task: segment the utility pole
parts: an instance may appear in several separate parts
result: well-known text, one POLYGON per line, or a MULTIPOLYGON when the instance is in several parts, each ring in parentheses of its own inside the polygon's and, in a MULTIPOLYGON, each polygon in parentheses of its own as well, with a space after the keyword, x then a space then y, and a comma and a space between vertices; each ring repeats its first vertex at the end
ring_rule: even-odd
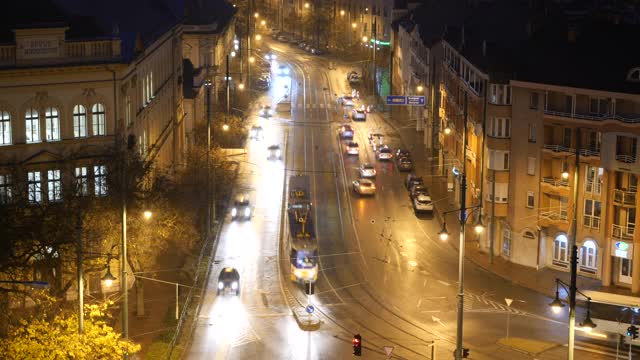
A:
POLYGON ((456 346, 456 354, 455 358, 458 360, 462 359, 463 343, 463 333, 464 291, 464 268, 465 246, 465 226, 467 218, 466 197, 466 191, 467 187, 466 178, 466 157, 467 135, 468 98, 467 92, 465 90, 464 95, 463 149, 462 170, 460 177, 460 236, 459 249, 458 300, 457 323, 456 346))
MULTIPOLYGON (((128 186, 127 173, 129 161, 129 152, 134 145, 135 140, 129 137, 126 144, 124 156, 125 156, 122 174, 122 207, 121 211, 122 219, 121 254, 121 289, 123 297, 122 304, 122 333, 125 340, 129 339, 128 322, 128 290, 127 269, 126 267, 127 259, 127 204, 126 200, 128 186)), ((125 352, 124 359, 128 360, 128 353, 125 352)))
POLYGON ((491 210, 490 239, 490 263, 493 264, 494 260, 495 228, 495 201, 496 197, 495 192, 495 185, 496 181, 495 174, 495 169, 492 169, 492 195, 491 210))
POLYGON ((230 74, 229 70, 230 56, 231 55, 227 54, 226 59, 226 115, 228 116, 230 112, 230 74))
POLYGON ((80 212, 77 216, 76 230, 77 244, 77 266, 78 300, 78 333, 83 336, 84 333, 84 292, 83 269, 83 253, 82 230, 82 215, 80 212))
POLYGON ((579 161, 581 141, 580 136, 580 129, 576 127, 575 167, 574 172, 573 195, 573 216, 571 230, 572 234, 570 240, 571 253, 570 264, 570 300, 569 327, 568 360, 574 360, 575 331, 576 304, 577 282, 577 257, 578 253, 577 244, 577 212, 578 208, 577 204, 578 198, 579 170, 579 161))
MULTIPOLYGON (((376 58, 377 42, 378 42, 376 38, 377 34, 377 20, 374 16, 373 27, 372 25, 373 45, 373 77, 372 75, 373 81, 373 96, 377 96, 377 83, 376 79, 377 67, 376 58)), ((372 11, 372 15, 371 15, 373 18, 373 8, 372 11)), ((377 98, 376 99, 376 104, 377 102, 377 98)))
POLYGON ((212 183, 211 174, 211 125, 211 90, 212 82, 210 79, 209 70, 210 66, 207 64, 205 85, 206 89, 206 106, 207 128, 207 136, 206 169, 206 192, 207 210, 206 231, 205 233, 208 240, 211 228, 212 211, 211 200, 211 181, 212 183))

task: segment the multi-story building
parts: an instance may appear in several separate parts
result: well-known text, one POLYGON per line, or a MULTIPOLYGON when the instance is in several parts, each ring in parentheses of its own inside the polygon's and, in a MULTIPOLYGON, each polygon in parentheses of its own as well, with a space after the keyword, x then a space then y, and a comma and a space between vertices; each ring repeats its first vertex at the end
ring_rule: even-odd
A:
POLYGON ((582 276, 600 279, 604 287, 613 284, 640 292, 640 261, 633 261, 640 253, 635 226, 637 222, 637 139, 640 134, 635 125, 640 117, 640 71, 630 58, 615 56, 603 59, 592 54, 593 44, 606 43, 610 50, 624 52, 640 30, 636 27, 586 16, 578 19, 568 16, 562 7, 535 2, 527 4, 497 0, 477 3, 451 2, 446 6, 427 4, 416 11, 416 21, 400 23, 394 65, 397 90, 407 91, 418 76, 412 72, 412 54, 426 46, 431 66, 427 66, 433 97, 432 105, 433 150, 456 198, 460 195, 456 170, 466 161, 468 188, 468 205, 482 204, 482 217, 491 229, 480 238, 480 247, 509 261, 536 269, 547 268, 569 272, 571 225, 574 205, 573 194, 577 191, 577 217, 578 272, 582 276), (466 97, 467 149, 462 149, 466 97), (422 44, 411 43, 417 27, 422 44), (492 26, 495 17, 506 19, 499 27, 492 26), (576 152, 580 165, 576 170, 576 152))

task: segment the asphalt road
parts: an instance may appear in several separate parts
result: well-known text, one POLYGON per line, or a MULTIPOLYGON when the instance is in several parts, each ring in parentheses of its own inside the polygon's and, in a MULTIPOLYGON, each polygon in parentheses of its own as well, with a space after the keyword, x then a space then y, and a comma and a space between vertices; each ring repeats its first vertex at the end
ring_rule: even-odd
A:
MULTIPOLYGON (((241 170, 236 192, 249 194, 254 208, 251 220, 239 222, 226 218, 188 359, 351 359, 351 338, 354 333, 362 334, 365 359, 385 359, 384 346, 393 347, 393 357, 407 359, 430 358, 433 341, 439 358, 450 358, 455 345, 458 254, 451 244, 441 242, 436 235, 441 226, 436 219, 414 216, 403 182, 405 174, 397 171, 393 162, 378 162, 366 138, 367 129, 373 128, 384 134, 384 141, 394 150, 402 145, 398 132, 373 112, 365 122, 352 122, 342 116, 347 109, 337 105, 335 94, 349 93, 351 89, 346 81, 347 64, 340 64, 336 70, 328 70, 328 59, 310 55, 285 44, 270 42, 270 46, 278 56, 274 69, 280 64, 287 64, 291 71, 290 76, 275 76, 271 89, 254 104, 250 123, 260 123, 265 130, 265 139, 248 144, 247 154, 238 158, 241 170), (284 186, 289 175, 302 173, 312 176, 312 191, 320 250, 320 271, 315 294, 308 299, 300 286, 289 281, 287 250, 280 247, 284 186), (361 162, 373 162, 378 174, 376 179, 377 195, 361 199, 350 188, 351 181, 357 178, 357 168, 361 162), (241 295, 216 296, 217 275, 224 266, 235 266, 241 274, 241 295), (291 313, 309 302, 316 306, 316 313, 323 321, 319 331, 307 332, 301 330, 291 313), (273 104, 290 90, 292 105, 291 117, 277 115, 268 119, 255 116, 260 102, 273 104), (356 129, 355 139, 360 145, 360 156, 346 156, 337 129, 347 121, 356 129), (283 160, 266 160, 266 146, 277 143, 286 151, 283 160)), ((551 299, 504 281, 466 261, 464 343, 470 348, 473 359, 560 359, 566 357, 566 316, 553 315, 547 306, 551 299), (498 340, 506 337, 508 317, 510 336, 559 343, 555 347, 534 357, 496 344, 498 340), (504 298, 515 299, 511 307, 506 306, 504 298)), ((601 359, 606 349, 597 348, 589 352, 579 352, 579 359, 601 359)), ((414 153, 417 165, 426 164, 423 154, 414 153)))

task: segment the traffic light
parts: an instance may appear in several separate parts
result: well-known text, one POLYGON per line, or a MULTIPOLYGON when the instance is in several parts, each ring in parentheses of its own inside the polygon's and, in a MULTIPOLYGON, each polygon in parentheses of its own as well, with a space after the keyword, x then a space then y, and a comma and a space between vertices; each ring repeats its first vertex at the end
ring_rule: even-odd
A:
POLYGON ((638 338, 638 327, 632 325, 628 327, 627 332, 627 336, 629 336, 634 340, 638 338))
POLYGON ((469 349, 467 348, 463 348, 462 351, 462 358, 468 358, 469 356, 469 349))
POLYGON ((357 356, 361 356, 362 352, 362 339, 360 334, 355 334, 352 341, 353 343, 353 355, 357 356))

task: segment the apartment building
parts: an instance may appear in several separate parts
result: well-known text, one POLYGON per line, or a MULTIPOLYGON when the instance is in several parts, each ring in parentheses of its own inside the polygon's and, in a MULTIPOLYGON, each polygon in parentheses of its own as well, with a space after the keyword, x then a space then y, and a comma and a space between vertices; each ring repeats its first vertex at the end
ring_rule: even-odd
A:
MULTIPOLYGON (((466 161, 469 205, 482 204, 482 218, 490 230, 477 239, 482 248, 512 262, 536 269, 547 268, 569 272, 571 225, 573 217, 573 191, 577 190, 578 275, 602 280, 603 286, 629 287, 634 294, 640 292, 640 261, 632 262, 638 250, 635 230, 637 199, 637 145, 640 102, 640 70, 634 61, 639 55, 598 57, 593 52, 594 44, 605 44, 614 53, 625 53, 639 31, 637 27, 609 19, 571 18, 563 7, 535 2, 521 4, 497 1, 474 3, 452 2, 447 6, 418 8, 423 43, 427 46, 432 66, 428 67, 430 85, 434 94, 431 126, 434 132, 432 149, 455 197, 459 199, 459 168, 466 161), (487 19, 502 18, 508 19, 496 27, 487 19), (467 149, 462 146, 465 123, 467 136, 467 149), (576 152, 580 163, 576 169, 576 152)), ((411 44, 412 24, 399 26, 397 59, 394 75, 402 81, 396 84, 402 91, 417 77, 406 64, 412 52, 420 51, 421 45, 411 44)))

